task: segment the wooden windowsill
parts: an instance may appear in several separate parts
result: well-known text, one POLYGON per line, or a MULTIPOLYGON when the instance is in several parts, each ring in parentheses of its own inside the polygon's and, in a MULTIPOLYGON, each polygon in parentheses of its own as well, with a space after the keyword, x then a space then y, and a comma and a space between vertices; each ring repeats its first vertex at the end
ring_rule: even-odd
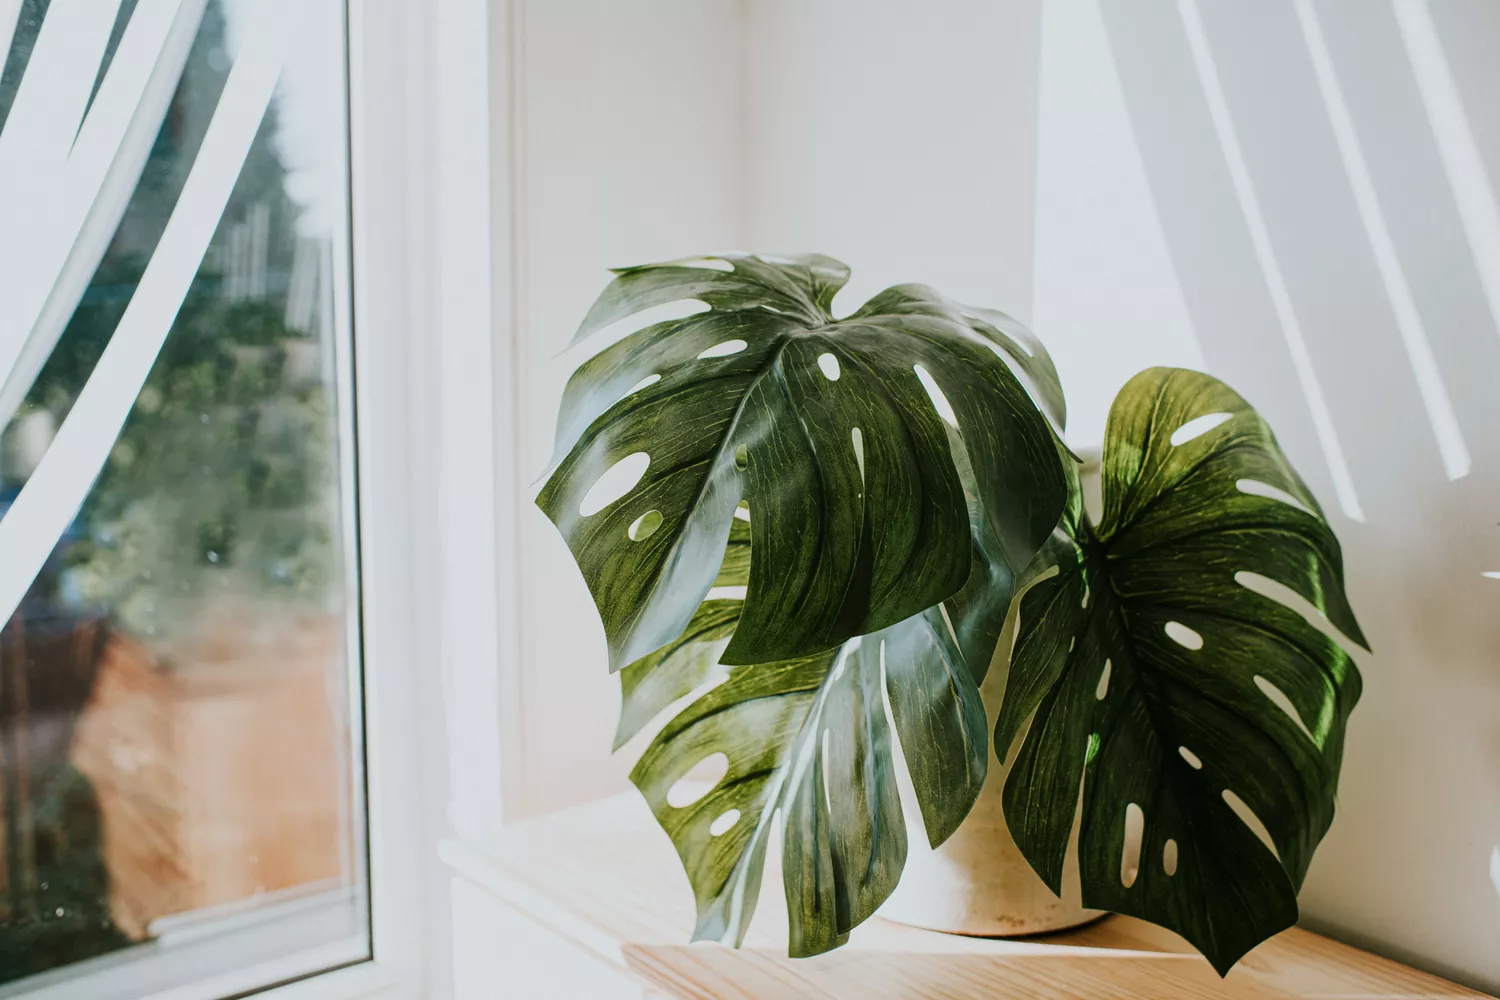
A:
POLYGON ((855 930, 845 948, 813 959, 786 958, 786 920, 780 882, 768 865, 767 884, 743 949, 688 942, 692 926, 692 896, 673 849, 638 796, 630 793, 515 825, 484 850, 452 841, 443 846, 444 859, 457 871, 545 929, 642 984, 648 996, 710 1000, 814 997, 820 1000, 958 1000, 1008 997, 1178 1000, 1216 998, 1360 998, 1364 1000, 1447 1000, 1481 994, 1301 929, 1285 931, 1246 957, 1224 981, 1177 936, 1132 919, 1114 915, 1087 927, 1039 938, 1000 940, 961 937, 911 928, 874 918, 855 930))

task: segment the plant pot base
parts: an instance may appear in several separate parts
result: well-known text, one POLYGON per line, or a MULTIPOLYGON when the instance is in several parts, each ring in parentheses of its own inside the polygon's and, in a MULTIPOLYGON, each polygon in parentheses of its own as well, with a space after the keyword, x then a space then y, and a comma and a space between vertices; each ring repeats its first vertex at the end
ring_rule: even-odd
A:
POLYGON ((982 796, 980 805, 956 834, 936 851, 921 843, 913 843, 899 887, 878 913, 887 920, 927 929, 974 937, 1017 937, 1058 931, 1086 924, 1103 916, 1103 911, 1084 909, 1080 903, 1076 854, 1071 854, 1065 870, 1062 899, 1055 895, 1035 873, 1015 845, 997 810, 981 808, 988 805, 982 796))
MULTIPOLYGON (((1008 767, 992 759, 984 788, 969 814, 948 840, 935 849, 929 846, 914 790, 904 769, 897 772, 909 837, 908 858, 896 891, 877 912, 887 920, 931 930, 976 937, 1015 937, 1059 931, 1095 921, 1106 914, 1082 907, 1076 828, 1064 859, 1060 897, 1043 882, 1017 847, 1004 817, 1003 792, 1008 767)), ((1001 655, 980 687, 992 731, 1002 698, 1009 660, 1001 655)), ((999 641, 1000 650, 1010 650, 1017 618, 1013 608, 999 641)))
POLYGON ((1064 866, 1061 898, 1048 888, 1015 845, 1004 819, 1001 798, 1004 774, 992 774, 976 805, 959 829, 937 849, 930 848, 922 835, 923 826, 914 806, 908 806, 908 828, 912 834, 906 866, 896 891, 879 911, 881 917, 903 924, 967 936, 1010 937, 1053 932, 1085 924, 1104 915, 1101 911, 1085 909, 1081 904, 1076 843, 1071 845, 1064 866))

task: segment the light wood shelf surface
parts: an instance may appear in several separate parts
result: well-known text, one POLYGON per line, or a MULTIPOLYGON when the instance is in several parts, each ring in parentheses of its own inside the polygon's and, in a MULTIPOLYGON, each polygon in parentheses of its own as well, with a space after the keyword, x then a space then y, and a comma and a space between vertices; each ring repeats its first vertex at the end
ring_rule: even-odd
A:
POLYGON ((1317 998, 1325 1000, 1452 1000, 1481 994, 1298 928, 1282 933, 1250 954, 1223 980, 1177 936, 1138 921, 1116 915, 1082 928, 1040 938, 1000 940, 961 937, 905 927, 875 917, 854 931, 846 947, 812 959, 787 959, 785 912, 777 870, 768 863, 766 886, 743 949, 705 943, 690 944, 693 899, 672 847, 637 795, 630 793, 515 825, 483 851, 450 842, 444 857, 461 874, 491 890, 502 901, 591 957, 625 972, 643 985, 643 996, 716 1000, 887 1000, 995 1000, 1000 997, 1051 1000, 1171 1000, 1317 998))

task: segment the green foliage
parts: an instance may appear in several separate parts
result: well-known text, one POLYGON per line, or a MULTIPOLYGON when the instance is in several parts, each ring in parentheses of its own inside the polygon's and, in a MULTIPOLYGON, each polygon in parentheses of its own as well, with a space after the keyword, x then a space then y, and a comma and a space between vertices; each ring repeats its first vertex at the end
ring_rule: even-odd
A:
POLYGON ((580 338, 639 310, 692 297, 710 311, 646 327, 597 352, 569 381, 558 429, 558 467, 537 500, 566 538, 596 599, 623 687, 618 747, 676 701, 697 694, 649 743, 631 775, 680 854, 698 902, 697 938, 741 942, 758 897, 764 859, 778 814, 793 956, 834 949, 893 891, 905 861, 907 832, 896 790, 887 700, 931 844, 941 844, 969 813, 988 772, 985 714, 978 692, 1015 595, 1018 570, 1032 559, 994 747, 1001 756, 1025 733, 1004 793, 1007 819, 1021 851, 1056 892, 1083 784, 1083 904, 1128 913, 1178 930, 1225 973, 1246 950, 1296 919, 1296 891, 1331 817, 1345 723, 1359 693, 1359 676, 1345 651, 1295 612, 1249 588, 1260 578, 1292 589, 1353 640, 1363 641, 1344 596, 1339 544, 1259 416, 1226 386, 1198 373, 1153 368, 1133 380, 1114 403, 1105 447, 1103 524, 1089 523, 1075 463, 1042 416, 1062 425, 1063 396, 1047 352, 1008 317, 955 305, 919 285, 889 289, 843 320, 828 311, 848 269, 825 256, 777 260, 739 256, 622 270, 585 319, 580 338), (614 464, 641 451, 651 458, 643 478, 620 499, 585 514, 580 502, 614 464), (713 755, 727 758, 727 773, 690 803, 672 790, 713 755), (1124 857, 1126 806, 1144 809, 1146 837, 1138 865, 1124 857), (1275 851, 1263 846, 1223 793, 1238 794, 1268 830, 1275 851), (1218 413, 1220 423, 1190 440, 1170 441, 1186 423, 1218 413))
MULTIPOLYGON (((192 621, 203 603, 225 594, 319 606, 327 597, 336 567, 332 414, 317 340, 285 325, 285 295, 276 287, 291 265, 298 208, 285 194, 285 172, 277 151, 274 105, 261 125, 214 238, 118 441, 78 516, 85 537, 60 549, 70 598, 103 607, 114 621, 136 635, 158 636, 192 621), (267 288, 255 297, 231 296, 226 286, 226 258, 234 230, 262 213, 267 288)), ((27 398, 26 410, 47 410, 61 423, 108 344, 165 227, 207 126, 227 70, 222 9, 216 1, 208 6, 172 104, 109 250, 27 398)))
POLYGON ((288 352, 315 346, 287 330, 272 307, 252 300, 226 304, 215 295, 202 295, 185 307, 82 512, 89 536, 67 554, 74 582, 85 599, 106 604, 122 624, 138 634, 154 635, 192 618, 190 608, 216 594, 253 594, 317 604, 323 599, 335 563, 328 492, 332 475, 329 403, 322 382, 288 373, 288 352))
POLYGON ((1065 497, 1064 470, 1047 421, 1009 366, 1015 364, 1058 418, 1062 401, 1051 362, 1020 326, 1002 315, 957 306, 921 285, 889 288, 846 319, 834 319, 827 310, 848 269, 829 258, 726 257, 731 271, 671 264, 623 270, 584 322, 582 336, 643 308, 690 296, 711 305, 711 312, 648 327, 601 351, 570 380, 557 437, 561 463, 538 500, 572 546, 599 605, 616 661, 638 655, 623 671, 624 704, 617 741, 713 676, 726 678, 666 726, 632 774, 682 855, 700 905, 696 937, 740 941, 754 908, 773 816, 780 810, 793 954, 813 954, 835 947, 891 893, 904 863, 907 844, 884 705, 888 697, 931 842, 946 840, 976 800, 988 768, 987 726, 978 688, 1001 632, 1014 578, 1055 525, 1065 497), (610 465, 638 450, 649 450, 652 465, 628 499, 585 516, 579 502, 610 465), (677 779, 713 752, 729 758, 729 775, 692 807, 676 808, 666 798, 677 779), (746 588, 744 598, 704 600, 711 586, 746 588), (660 515, 646 538, 634 526, 652 510, 660 515), (744 346, 720 357, 714 348, 729 340, 744 346), (967 428, 960 438, 943 416, 967 428))
MULTIPOLYGON (((936 609, 812 656, 765 664, 719 667, 718 659, 742 612, 744 601, 718 598, 704 603, 681 638, 622 670, 623 701, 617 746, 673 701, 712 680, 720 681, 670 722, 645 751, 631 774, 681 855, 699 905, 695 939, 741 942, 759 897, 763 864, 778 809, 782 817, 781 846, 792 955, 812 955, 837 947, 893 891, 906 858, 907 835, 896 786, 892 743, 883 703, 887 696, 930 839, 939 844, 956 829, 982 789, 988 762, 986 716, 971 669, 936 609), (704 797, 684 806, 668 801, 673 785, 706 755, 725 754, 729 771, 704 797)), ((745 521, 735 520, 717 585, 744 584, 751 533, 745 521)))
POLYGON ((1311 494, 1286 461, 1268 427, 1242 398, 1206 374, 1155 368, 1136 376, 1118 395, 1109 416, 1103 452, 1103 519, 1095 528, 1076 501, 1032 569, 1041 579, 1021 597, 1019 631, 994 743, 1002 754, 1035 712, 1004 791, 1006 818, 1018 846, 1054 891, 1058 891, 1082 781, 1081 871, 1084 906, 1132 914, 1172 929, 1197 946, 1223 975, 1249 948, 1296 921, 1296 894, 1315 849, 1332 820, 1346 721, 1360 694, 1360 674, 1343 648, 1291 609, 1250 588, 1245 573, 1288 587, 1353 641, 1365 642, 1344 595, 1340 548, 1311 494), (1127 806, 1143 810, 1144 832, 1134 874, 1125 852, 1127 806), (1276 850, 1265 847, 1225 796, 1235 794, 1266 827, 1276 850), (1217 417, 1223 422, 1174 445, 1172 436, 1191 421, 1217 417))
POLYGON ((652 306, 694 297, 712 307, 707 313, 648 326, 603 350, 574 373, 565 393, 556 449, 562 460, 536 501, 566 538, 600 609, 615 669, 666 644, 683 631, 711 585, 737 504, 749 503, 754 550, 745 605, 724 659, 739 664, 805 657, 902 621, 955 593, 970 576, 973 556, 965 496, 944 426, 918 371, 936 382, 963 426, 975 491, 998 554, 1012 572, 1022 569, 1056 522, 1066 487, 1047 422, 1002 358, 1025 353, 996 327, 922 286, 900 286, 884 291, 848 318, 835 320, 827 310, 849 273, 844 264, 818 255, 777 263, 753 256, 720 257, 732 270, 668 264, 622 270, 584 321, 579 337, 652 306), (596 482, 619 461, 644 452, 651 462, 629 500, 586 515, 579 508, 596 482), (653 511, 662 519, 650 537, 636 540, 630 527, 653 511))

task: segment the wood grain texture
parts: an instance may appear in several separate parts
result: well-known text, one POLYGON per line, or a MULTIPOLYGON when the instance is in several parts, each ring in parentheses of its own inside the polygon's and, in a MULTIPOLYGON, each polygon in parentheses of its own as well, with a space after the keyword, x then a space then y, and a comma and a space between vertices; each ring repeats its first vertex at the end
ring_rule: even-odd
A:
POLYGON ((1300 929, 1283 932, 1252 952, 1223 981, 1185 942, 1168 932, 1129 918, 1111 917, 1085 927, 1041 938, 1001 940, 960 937, 906 927, 875 918, 855 930, 847 947, 810 959, 786 958, 786 922, 777 856, 768 858, 766 886, 743 949, 737 951, 717 944, 687 944, 693 923, 692 894, 669 842, 636 794, 629 793, 518 824, 481 852, 459 844, 445 845, 444 857, 456 870, 592 957, 622 966, 655 995, 696 1000, 777 1000, 806 997, 821 1000, 970 1000, 974 998, 1039 998, 1043 1000, 1177 1000, 1306 998, 1380 1000, 1447 1000, 1481 994, 1300 929))

